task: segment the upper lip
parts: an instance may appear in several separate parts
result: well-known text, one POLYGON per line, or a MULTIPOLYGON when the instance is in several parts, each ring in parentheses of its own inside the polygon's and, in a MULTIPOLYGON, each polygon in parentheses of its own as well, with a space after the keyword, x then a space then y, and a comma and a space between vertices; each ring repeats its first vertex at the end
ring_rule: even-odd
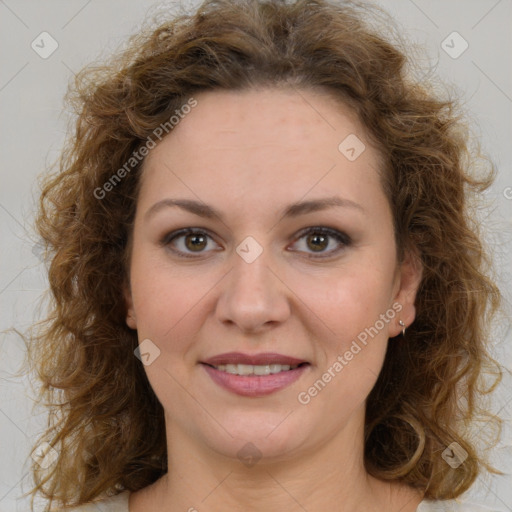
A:
POLYGON ((293 365, 298 365, 302 363, 307 363, 307 361, 289 356, 276 353, 263 353, 250 355, 238 352, 231 352, 217 355, 203 361, 202 362, 209 365, 215 366, 227 364, 265 365, 270 364, 293 365))

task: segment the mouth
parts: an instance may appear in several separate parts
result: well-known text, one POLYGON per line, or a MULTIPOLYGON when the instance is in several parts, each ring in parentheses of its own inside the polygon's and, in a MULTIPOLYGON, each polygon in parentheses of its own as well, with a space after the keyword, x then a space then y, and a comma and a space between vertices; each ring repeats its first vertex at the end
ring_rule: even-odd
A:
POLYGON ((251 397, 260 397, 276 392, 292 384, 311 366, 309 362, 304 360, 279 354, 270 353, 251 355, 239 353, 227 353, 210 358, 200 363, 214 382, 225 389, 239 395, 251 397))

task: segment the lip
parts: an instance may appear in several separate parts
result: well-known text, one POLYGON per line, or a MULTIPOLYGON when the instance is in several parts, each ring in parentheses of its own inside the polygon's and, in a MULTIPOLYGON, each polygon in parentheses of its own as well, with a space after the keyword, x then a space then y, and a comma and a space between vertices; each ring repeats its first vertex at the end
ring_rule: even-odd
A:
POLYGON ((263 353, 250 355, 238 352, 232 352, 228 353, 220 354, 201 362, 208 365, 217 366, 223 364, 235 364, 258 365, 276 364, 289 365, 298 365, 304 363, 308 363, 308 361, 276 353, 263 353))
MULTIPOLYGON (((262 397, 279 391, 289 386, 300 378, 303 373, 309 368, 310 364, 305 364, 292 370, 284 371, 274 374, 258 376, 258 375, 241 376, 221 371, 207 364, 203 363, 201 365, 210 377, 216 384, 229 391, 238 395, 249 397, 262 397)), ((240 362, 239 364, 256 364, 254 363, 244 363, 240 362)), ((271 364, 269 363, 258 363, 261 364, 271 364)), ((219 365, 225 363, 215 363, 219 365)), ((300 362, 292 364, 300 364, 300 362)))

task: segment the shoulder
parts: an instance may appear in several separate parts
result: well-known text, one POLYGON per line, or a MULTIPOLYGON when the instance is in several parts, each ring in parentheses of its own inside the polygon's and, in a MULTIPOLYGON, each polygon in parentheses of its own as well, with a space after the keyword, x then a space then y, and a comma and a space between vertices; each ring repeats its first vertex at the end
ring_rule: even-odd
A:
POLYGON ((125 491, 117 495, 103 500, 102 500, 87 504, 71 509, 68 508, 64 509, 52 509, 52 512, 129 512, 128 504, 130 491, 125 491))
POLYGON ((504 509, 482 504, 466 500, 456 499, 457 500, 433 501, 429 501, 425 500, 421 502, 415 512, 504 512, 504 509))

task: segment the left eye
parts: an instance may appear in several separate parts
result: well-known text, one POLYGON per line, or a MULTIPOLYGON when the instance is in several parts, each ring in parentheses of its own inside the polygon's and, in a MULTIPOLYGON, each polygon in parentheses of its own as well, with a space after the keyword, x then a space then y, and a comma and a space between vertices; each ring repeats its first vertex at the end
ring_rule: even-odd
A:
POLYGON ((351 240, 349 236, 334 229, 323 227, 311 227, 313 228, 308 228, 300 233, 298 239, 299 241, 304 239, 308 247, 313 247, 313 253, 321 253, 320 257, 313 254, 309 254, 308 257, 313 258, 323 258, 334 254, 351 244, 351 240), (329 246, 330 239, 334 239, 339 247, 328 251, 324 250, 329 246))
MULTIPOLYGON (((207 232, 198 229, 188 228, 167 235, 162 239, 161 244, 166 247, 171 246, 172 251, 184 257, 195 257, 189 255, 193 253, 199 254, 207 251, 203 250, 208 246, 208 241, 213 239, 207 232)), ((346 234, 330 228, 322 227, 311 227, 301 232, 295 241, 300 241, 304 239, 308 247, 313 249, 308 257, 317 258, 326 256, 315 256, 314 253, 319 253, 331 255, 337 252, 343 247, 326 251, 329 246, 330 240, 334 240, 338 246, 350 246, 351 240, 346 234)))

